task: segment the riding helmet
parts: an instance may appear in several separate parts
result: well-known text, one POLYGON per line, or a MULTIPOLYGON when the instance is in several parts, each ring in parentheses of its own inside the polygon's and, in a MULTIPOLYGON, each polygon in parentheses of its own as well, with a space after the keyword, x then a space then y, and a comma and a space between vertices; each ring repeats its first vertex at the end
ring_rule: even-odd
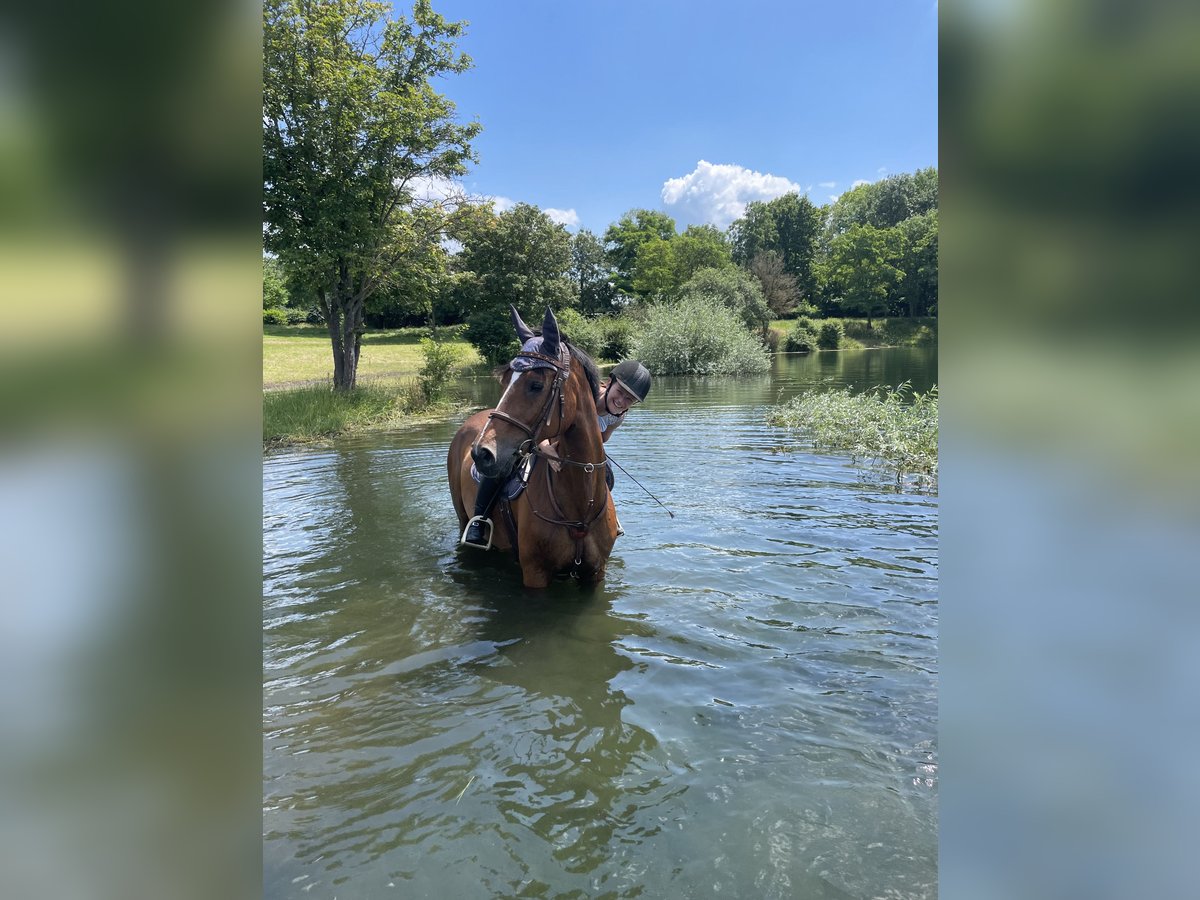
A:
POLYGON ((627 391, 640 401, 644 401, 649 392, 652 378, 649 372, 643 364, 635 360, 628 360, 620 363, 612 369, 611 376, 627 391))

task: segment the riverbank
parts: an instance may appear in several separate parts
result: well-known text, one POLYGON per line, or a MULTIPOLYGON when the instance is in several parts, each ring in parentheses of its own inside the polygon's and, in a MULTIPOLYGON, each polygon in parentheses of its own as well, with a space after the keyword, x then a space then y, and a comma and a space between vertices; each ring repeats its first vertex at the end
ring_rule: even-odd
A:
MULTIPOLYGON (((328 440, 345 435, 396 428, 460 411, 465 415, 470 406, 452 398, 430 403, 418 383, 425 361, 420 341, 430 335, 427 328, 410 328, 375 331, 364 334, 357 389, 348 395, 331 391, 331 353, 327 331, 321 325, 263 326, 263 450, 328 440)), ((878 319, 869 327, 864 319, 841 319, 847 336, 840 349, 872 349, 889 346, 928 346, 936 343, 937 319, 878 319)), ((453 374, 487 369, 476 349, 461 337, 463 325, 439 329, 438 338, 453 354, 453 374)), ((770 327, 786 334, 794 325, 794 320, 775 320, 770 327)))

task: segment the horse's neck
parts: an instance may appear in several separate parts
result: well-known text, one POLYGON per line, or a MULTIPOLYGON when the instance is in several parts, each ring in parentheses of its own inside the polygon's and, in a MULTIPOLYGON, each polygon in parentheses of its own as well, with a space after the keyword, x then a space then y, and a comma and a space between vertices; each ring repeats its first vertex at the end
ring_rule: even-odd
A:
POLYGON ((585 505, 588 497, 598 499, 603 491, 604 470, 603 463, 605 456, 601 435, 589 391, 580 397, 574 422, 555 439, 556 450, 560 458, 583 464, 590 463, 596 464, 594 470, 588 473, 581 465, 564 465, 554 476, 557 499, 568 512, 568 505, 585 505), (571 496, 584 499, 572 501, 571 496))

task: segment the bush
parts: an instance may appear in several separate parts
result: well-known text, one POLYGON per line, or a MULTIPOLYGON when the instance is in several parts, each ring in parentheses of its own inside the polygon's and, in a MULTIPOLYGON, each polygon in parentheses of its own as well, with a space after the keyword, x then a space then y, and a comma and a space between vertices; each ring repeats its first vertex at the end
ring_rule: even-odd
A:
POLYGON ((420 348, 425 361, 418 374, 417 382, 425 403, 430 404, 436 403, 443 399, 447 384, 453 376, 457 355, 457 349, 451 345, 441 343, 427 337, 420 340, 420 348))
POLYGON ((796 322, 791 331, 787 336, 784 347, 788 352, 810 352, 817 349, 817 339, 810 322, 808 319, 801 319, 796 322))
POLYGON ((634 339, 630 352, 656 374, 696 374, 715 375, 764 373, 770 369, 769 357, 757 339, 745 330, 739 317, 718 300, 692 295, 672 305, 657 304, 649 308, 645 325, 634 339))
POLYGON ((787 338, 787 334, 782 330, 774 328, 768 328, 766 336, 766 346, 772 352, 778 352, 785 346, 787 338))
POLYGON ((602 359, 618 361, 630 358, 632 354, 632 344, 634 333, 634 327, 632 321, 625 316, 617 316, 600 319, 604 336, 603 343, 597 355, 602 359))
POLYGON ((520 348, 510 317, 506 311, 494 310, 480 310, 470 315, 464 336, 467 341, 474 345, 486 362, 491 365, 497 365, 513 358, 520 348))
POLYGON ((572 309, 564 309, 556 314, 560 332, 573 344, 592 356, 599 356, 604 340, 603 327, 599 319, 586 317, 576 310, 572 309))
POLYGON ((289 324, 289 314, 291 311, 283 307, 263 308, 263 324, 274 325, 284 325, 289 324))
POLYGON ((717 301, 733 311, 741 320, 744 328, 763 335, 772 316, 757 279, 737 267, 729 269, 718 269, 708 268, 697 271, 679 290, 683 298, 698 297, 717 301))
POLYGON ((841 346, 844 335, 844 325, 839 321, 827 321, 822 323, 817 334, 817 345, 820 350, 836 350, 841 346))

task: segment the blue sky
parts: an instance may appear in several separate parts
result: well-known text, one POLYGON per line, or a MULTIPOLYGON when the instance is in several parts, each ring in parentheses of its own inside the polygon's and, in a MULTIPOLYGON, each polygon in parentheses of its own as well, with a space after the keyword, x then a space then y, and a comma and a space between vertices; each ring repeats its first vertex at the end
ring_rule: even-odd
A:
POLYGON ((820 205, 855 184, 937 164, 937 8, 934 0, 823 1, 785 0, 433 0, 434 9, 447 18, 471 23, 459 46, 475 60, 472 71, 439 81, 437 88, 457 103, 459 119, 479 119, 484 129, 475 144, 480 159, 463 181, 470 192, 496 198, 499 210, 519 201, 534 204, 570 227, 601 233, 631 207, 657 208, 675 217, 678 227, 709 222, 723 228, 749 203, 799 189, 820 205))

